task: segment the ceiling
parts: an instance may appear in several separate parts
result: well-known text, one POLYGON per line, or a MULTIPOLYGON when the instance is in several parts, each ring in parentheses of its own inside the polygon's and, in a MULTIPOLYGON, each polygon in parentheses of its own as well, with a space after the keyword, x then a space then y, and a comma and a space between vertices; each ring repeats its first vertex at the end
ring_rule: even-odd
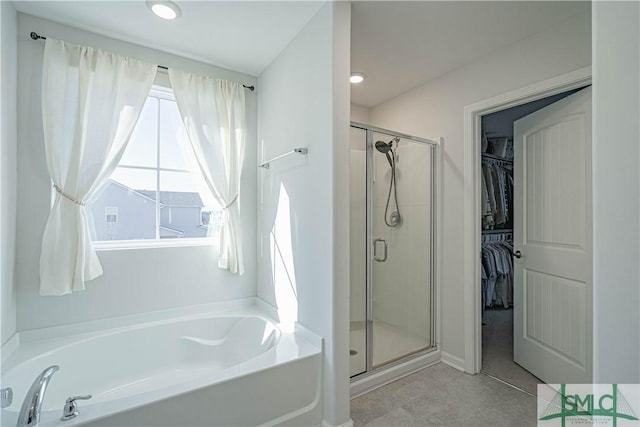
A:
POLYGON ((352 85, 351 98, 353 103, 368 107, 374 106, 471 62, 493 51, 523 39, 581 13, 588 13, 592 7, 589 2, 567 1, 472 1, 468 2, 450 1, 382 1, 365 2, 355 1, 352 10, 351 69, 355 72, 364 72, 368 78, 360 85, 352 85))
MULTIPOLYGON (((581 13, 588 13, 591 3, 579 1, 469 1, 354 1, 352 9, 352 70, 366 73, 368 77, 361 85, 352 85, 352 103, 372 107, 466 64, 495 50, 523 39, 581 13)), ((219 66, 256 76, 266 68, 299 32, 324 3, 313 1, 175 1, 182 10, 182 16, 174 21, 165 21, 151 14, 143 0, 113 1, 38 1, 14 0, 14 6, 21 12, 123 40, 166 51, 219 66)))
POLYGON ((113 1, 38 1, 14 0, 13 5, 20 12, 112 37, 165 51, 255 76, 261 73, 302 29, 321 6, 323 2, 311 1, 187 1, 175 0, 183 12, 181 17, 173 21, 167 21, 157 17, 150 12, 143 0, 113 1))
POLYGON ((514 134, 514 122, 528 115, 577 92, 584 88, 578 88, 572 90, 513 107, 493 113, 487 115, 483 115, 481 119, 481 127, 482 131, 487 137, 492 138, 508 137, 513 138, 514 134))

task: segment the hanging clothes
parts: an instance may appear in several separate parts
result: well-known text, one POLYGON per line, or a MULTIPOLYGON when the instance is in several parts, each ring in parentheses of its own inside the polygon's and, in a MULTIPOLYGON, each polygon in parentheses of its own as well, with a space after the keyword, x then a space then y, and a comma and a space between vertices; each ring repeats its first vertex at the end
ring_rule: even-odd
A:
POLYGON ((499 304, 508 309, 513 303, 513 284, 514 278, 513 271, 513 246, 511 242, 503 241, 482 242, 481 260, 482 285, 483 307, 492 307, 499 304))
POLYGON ((505 162, 491 160, 483 158, 481 165, 482 209, 482 225, 483 229, 492 229, 496 226, 505 226, 512 223, 513 191, 513 176, 512 165, 505 162))

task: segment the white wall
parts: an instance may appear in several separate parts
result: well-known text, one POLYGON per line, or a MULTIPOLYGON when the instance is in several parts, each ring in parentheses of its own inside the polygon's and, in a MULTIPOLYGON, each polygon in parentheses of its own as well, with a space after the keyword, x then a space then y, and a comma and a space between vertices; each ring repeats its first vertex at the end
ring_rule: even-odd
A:
POLYGON ((465 106, 539 81, 590 65, 591 61, 591 14, 584 14, 514 44, 498 50, 470 64, 371 109, 371 124, 422 137, 435 138, 442 136, 446 142, 443 154, 443 196, 441 272, 442 324, 441 349, 457 360, 464 362, 463 271, 460 266, 463 249, 463 163, 464 157, 463 134, 463 110, 465 106))
POLYGON ((350 107, 350 116, 351 121, 357 122, 363 124, 369 124, 370 116, 370 112, 369 108, 352 103, 350 107))
POLYGON ((640 38, 640 2, 601 2, 593 2, 593 56, 594 64, 593 95, 593 128, 594 272, 594 383, 640 383, 640 377, 640 271, 640 38))
POLYGON ((348 330, 349 299, 348 158, 350 4, 327 2, 291 43, 258 78, 260 158, 265 160, 298 147, 308 147, 308 156, 295 155, 273 163, 270 169, 259 171, 259 223, 258 296, 278 309, 281 320, 298 322, 324 338, 324 424, 339 425, 349 420, 348 330))
POLYGON ((218 301, 254 296, 256 291, 255 259, 256 213, 256 94, 247 93, 247 149, 242 181, 241 204, 246 273, 239 278, 217 268, 217 258, 207 246, 104 251, 97 252, 104 270, 104 275, 88 283, 85 291, 59 297, 43 297, 38 295, 41 236, 47 219, 51 197, 51 186, 47 172, 43 144, 40 102, 41 67, 44 44, 40 41, 32 41, 29 36, 30 31, 74 43, 88 45, 165 65, 250 84, 256 82, 253 77, 186 59, 25 15, 19 13, 18 62, 18 135, 20 143, 18 149, 18 201, 16 282, 18 291, 17 322, 18 330, 24 330, 218 301))
POLYGON ((325 422, 330 425, 341 426, 351 423, 350 414, 349 341, 349 283, 350 279, 349 204, 349 164, 350 84, 349 79, 351 68, 351 4, 347 2, 335 2, 334 7, 332 76, 333 82, 333 155, 332 168, 333 178, 332 182, 333 198, 333 257, 332 328, 333 338, 330 368, 333 372, 332 387, 324 393, 331 399, 325 407, 325 422))
POLYGON ((1 324, 0 343, 2 344, 14 334, 16 329, 16 296, 14 276, 16 233, 16 192, 17 186, 16 177, 17 141, 16 116, 17 94, 17 13, 10 2, 2 1, 0 5, 1 46, 0 51, 1 60, 0 73, 0 186, 0 295, 1 324))

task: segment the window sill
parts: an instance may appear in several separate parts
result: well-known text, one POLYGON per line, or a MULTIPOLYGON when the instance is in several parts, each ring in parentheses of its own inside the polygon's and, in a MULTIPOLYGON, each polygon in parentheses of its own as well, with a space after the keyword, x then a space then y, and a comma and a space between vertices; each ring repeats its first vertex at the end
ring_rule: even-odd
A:
POLYGON ((196 238, 174 239, 152 240, 131 240, 109 241, 100 241, 92 243, 94 250, 99 251, 126 250, 131 249, 142 249, 165 248, 181 247, 202 246, 213 246, 217 244, 219 239, 215 237, 208 238, 196 238))

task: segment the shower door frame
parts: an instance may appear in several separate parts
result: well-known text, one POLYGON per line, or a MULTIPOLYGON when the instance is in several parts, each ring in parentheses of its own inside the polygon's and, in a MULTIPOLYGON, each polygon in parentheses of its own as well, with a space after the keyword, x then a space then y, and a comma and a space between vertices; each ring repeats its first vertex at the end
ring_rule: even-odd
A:
MULTIPOLYGON (((443 142, 442 138, 436 140, 417 137, 386 129, 351 121, 350 127, 366 131, 366 176, 365 180, 366 186, 366 275, 365 296, 366 300, 365 317, 365 337, 366 364, 364 372, 351 376, 351 382, 361 380, 410 362, 422 356, 435 354, 439 354, 440 320, 439 287, 440 279, 439 256, 440 242, 441 172, 441 152, 443 142), (373 169, 373 133, 379 133, 389 136, 431 146, 431 177, 430 212, 431 216, 430 233, 431 237, 430 246, 431 261, 430 276, 430 308, 431 312, 430 331, 430 346, 409 353, 373 368, 373 248, 372 244, 373 234, 373 184, 370 174, 373 169)), ((421 367, 409 367, 409 372, 422 368, 421 367)), ((398 377, 406 374, 401 373, 398 377)))

